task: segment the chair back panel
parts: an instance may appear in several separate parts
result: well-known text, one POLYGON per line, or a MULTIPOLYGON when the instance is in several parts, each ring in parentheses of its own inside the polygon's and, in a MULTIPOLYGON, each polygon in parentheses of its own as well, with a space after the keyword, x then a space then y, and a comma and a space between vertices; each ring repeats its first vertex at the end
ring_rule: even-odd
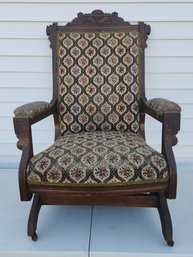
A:
POLYGON ((105 131, 119 131, 117 130, 130 131, 136 133, 140 132, 142 122, 140 112, 140 103, 142 98, 145 97, 144 80, 144 50, 146 46, 146 41, 150 32, 150 27, 142 22, 135 25, 126 22, 115 13, 109 14, 96 10, 89 14, 79 13, 77 17, 65 26, 59 26, 55 23, 47 27, 47 31, 53 52, 53 76, 54 91, 53 100, 57 105, 59 126, 61 135, 67 132, 96 131, 100 130, 105 131))
POLYGON ((120 31, 114 32, 110 31, 100 32, 66 32, 58 31, 57 38, 57 44, 58 58, 57 62, 58 66, 58 105, 60 125, 60 129, 62 134, 68 131, 74 132, 104 130, 102 131, 119 130, 128 130, 137 133, 139 129, 139 66, 140 60, 139 56, 140 48, 139 32, 134 30, 128 31, 120 31))

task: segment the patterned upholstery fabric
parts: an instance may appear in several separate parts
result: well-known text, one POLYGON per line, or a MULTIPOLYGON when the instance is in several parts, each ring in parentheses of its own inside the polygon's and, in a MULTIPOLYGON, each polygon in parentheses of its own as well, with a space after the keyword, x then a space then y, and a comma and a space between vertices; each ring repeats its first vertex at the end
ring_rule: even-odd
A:
POLYGON ((163 98, 155 98, 150 100, 146 103, 146 104, 158 114, 156 115, 162 115, 164 113, 174 113, 179 112, 181 111, 181 107, 176 103, 163 98))
POLYGON ((113 131, 107 132, 98 131, 94 132, 67 133, 63 136, 59 137, 53 145, 46 150, 38 154, 31 159, 28 166, 28 184, 43 184, 64 186, 69 185, 78 185, 82 186, 91 185, 111 185, 136 184, 158 182, 168 180, 168 171, 166 161, 164 157, 149 146, 145 142, 141 137, 134 133, 129 132, 113 131))
POLYGON ((25 104, 15 109, 14 113, 15 115, 15 117, 24 117, 33 118, 38 115, 42 113, 44 111, 48 110, 50 108, 50 104, 46 102, 40 101, 35 101, 37 102, 33 102, 26 104, 25 104))
POLYGON ((93 131, 128 130, 137 133, 139 129, 139 70, 140 60, 139 56, 140 48, 140 37, 139 32, 133 30, 122 32, 100 32, 90 33, 84 32, 80 33, 76 32, 58 32, 57 38, 58 60, 57 59, 58 71, 58 105, 61 135, 67 132, 93 131))

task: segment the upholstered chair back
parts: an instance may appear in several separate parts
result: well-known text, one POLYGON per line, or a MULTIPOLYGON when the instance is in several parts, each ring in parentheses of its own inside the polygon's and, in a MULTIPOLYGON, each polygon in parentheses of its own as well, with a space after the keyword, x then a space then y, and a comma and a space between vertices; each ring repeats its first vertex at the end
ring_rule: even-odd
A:
POLYGON ((103 31, 89 32, 85 31, 81 32, 67 32, 57 31, 57 72, 58 76, 57 81, 58 85, 58 108, 61 134, 68 132, 93 131, 100 130, 105 131, 116 130, 128 130, 137 133, 139 129, 139 85, 140 81, 139 77, 140 55, 140 35, 139 31, 133 29, 127 30, 123 29, 119 31, 103 31))

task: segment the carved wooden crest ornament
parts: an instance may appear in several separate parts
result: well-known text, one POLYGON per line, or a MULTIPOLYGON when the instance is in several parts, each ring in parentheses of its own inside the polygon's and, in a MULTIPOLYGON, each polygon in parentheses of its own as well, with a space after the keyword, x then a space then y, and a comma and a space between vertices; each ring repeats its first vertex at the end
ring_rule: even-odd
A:
POLYGON ((118 17, 118 13, 114 12, 112 14, 108 13, 104 13, 104 12, 100 10, 96 10, 91 13, 88 14, 78 13, 77 18, 74 19, 66 26, 71 25, 69 26, 76 25, 85 25, 89 24, 89 26, 102 25, 109 26, 107 25, 113 26, 111 25, 127 26, 131 24, 129 22, 125 22, 123 18, 118 17))

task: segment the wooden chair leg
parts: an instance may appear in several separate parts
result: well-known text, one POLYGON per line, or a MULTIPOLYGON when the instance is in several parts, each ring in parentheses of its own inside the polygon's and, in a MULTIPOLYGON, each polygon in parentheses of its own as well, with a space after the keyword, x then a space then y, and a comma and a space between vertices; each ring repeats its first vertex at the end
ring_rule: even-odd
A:
POLYGON ((167 200, 164 194, 163 193, 159 193, 159 203, 158 210, 160 217, 162 228, 162 232, 164 237, 166 241, 169 246, 173 246, 174 245, 173 236, 172 225, 171 218, 169 210, 167 203, 167 200))
POLYGON ((34 195, 33 201, 29 216, 28 223, 28 236, 30 236, 31 237, 33 241, 36 241, 37 240, 37 236, 36 232, 37 224, 38 217, 41 206, 40 199, 39 195, 34 195))

